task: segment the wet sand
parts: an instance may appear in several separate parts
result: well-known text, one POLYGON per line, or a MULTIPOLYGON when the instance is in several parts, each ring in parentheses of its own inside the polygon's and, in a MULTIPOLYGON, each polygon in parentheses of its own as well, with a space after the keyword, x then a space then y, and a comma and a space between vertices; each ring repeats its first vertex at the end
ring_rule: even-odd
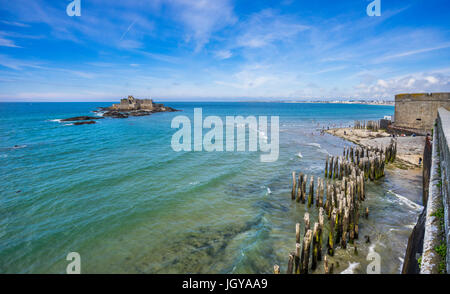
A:
MULTIPOLYGON (((397 159, 396 166, 405 169, 409 169, 420 168, 419 160, 423 155, 425 140, 425 136, 417 136, 415 137, 397 137, 397 159)), ((384 131, 373 132, 373 131, 363 129, 343 128, 338 128, 325 131, 330 134, 347 140, 361 146, 370 147, 380 147, 388 145, 391 140, 390 134, 384 131)))

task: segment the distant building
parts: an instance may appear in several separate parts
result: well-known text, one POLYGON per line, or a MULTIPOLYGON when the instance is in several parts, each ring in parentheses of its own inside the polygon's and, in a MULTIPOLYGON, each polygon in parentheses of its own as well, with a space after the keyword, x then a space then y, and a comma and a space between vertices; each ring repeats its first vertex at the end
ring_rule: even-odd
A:
POLYGON ((153 103, 153 99, 136 99, 132 96, 128 96, 128 98, 121 99, 120 104, 113 104, 111 107, 112 109, 121 111, 138 110, 154 110, 154 109, 157 105, 153 103))
POLYGON ((423 134, 428 132, 432 129, 437 116, 437 110, 439 107, 443 107, 450 111, 450 93, 416 93, 412 94, 400 94, 395 96, 395 119, 392 129, 402 130, 419 134, 423 134))

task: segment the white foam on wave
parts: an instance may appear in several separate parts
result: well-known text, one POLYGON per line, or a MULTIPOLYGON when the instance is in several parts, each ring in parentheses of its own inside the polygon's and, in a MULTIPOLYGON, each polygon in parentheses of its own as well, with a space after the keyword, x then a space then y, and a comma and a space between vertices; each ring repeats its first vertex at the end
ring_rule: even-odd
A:
POLYGON ((391 190, 388 190, 388 192, 397 197, 397 198, 400 202, 400 204, 403 204, 414 210, 415 210, 419 211, 423 209, 423 206, 416 203, 403 196, 396 193, 391 190))
POLYGON ((6 154, 2 154, 1 153, 0 158, 6 158, 9 156, 6 154))
POLYGON ((316 147, 320 149, 321 147, 321 145, 317 143, 308 143, 307 145, 316 147))
POLYGON ((267 188, 267 192, 268 196, 270 194, 272 194, 272 192, 270 188, 268 186, 267 188))
POLYGON ((74 123, 70 123, 68 124, 64 124, 64 126, 72 126, 73 124, 74 123))
POLYGON ((331 156, 331 155, 326 149, 320 148, 318 151, 320 152, 331 156))
POLYGON ((298 152, 297 157, 302 158, 303 158, 303 154, 302 156, 301 152, 298 152))
POLYGON ((190 182, 189 185, 196 185, 200 183, 197 181, 193 181, 195 182, 190 182))
POLYGON ((359 269, 360 263, 356 262, 352 263, 353 262, 349 262, 349 267, 340 273, 341 274, 354 274, 354 272, 358 267, 359 269))
POLYGON ((62 119, 53 119, 49 120, 46 120, 52 122, 56 122, 60 123, 62 119))
POLYGON ((27 147, 27 145, 16 145, 11 148, 13 149, 22 149, 27 147))

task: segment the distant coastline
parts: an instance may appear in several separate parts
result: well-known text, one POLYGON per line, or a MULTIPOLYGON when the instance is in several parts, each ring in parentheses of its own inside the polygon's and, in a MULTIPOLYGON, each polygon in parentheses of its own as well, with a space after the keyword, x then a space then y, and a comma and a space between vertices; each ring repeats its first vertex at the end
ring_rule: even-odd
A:
POLYGON ((329 104, 355 104, 370 105, 389 106, 395 106, 395 102, 393 101, 281 101, 279 102, 286 103, 310 103, 329 104))

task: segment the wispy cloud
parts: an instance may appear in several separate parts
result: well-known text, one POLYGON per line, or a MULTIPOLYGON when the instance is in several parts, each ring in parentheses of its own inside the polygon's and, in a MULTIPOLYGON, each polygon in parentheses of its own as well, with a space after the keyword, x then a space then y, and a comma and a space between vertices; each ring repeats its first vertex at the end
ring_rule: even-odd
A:
POLYGON ((12 21, 1 20, 0 22, 7 25, 11 26, 20 27, 30 27, 30 25, 18 22, 12 21))
POLYGON ((226 59, 231 58, 233 54, 232 53, 230 50, 220 50, 215 52, 215 56, 220 59, 226 59))
POLYGON ((395 54, 389 55, 384 56, 375 60, 375 62, 385 62, 390 60, 419 54, 447 48, 450 48, 450 43, 444 43, 443 45, 437 46, 424 48, 413 50, 403 52, 395 54))
POLYGON ((240 25, 240 33, 237 38, 236 43, 236 47, 241 47, 258 48, 273 44, 276 42, 286 42, 301 32, 309 29, 311 27, 300 23, 295 19, 289 16, 281 15, 270 9, 267 9, 253 15, 246 21, 240 25))
POLYGON ((194 42, 196 52, 200 51, 205 45, 209 43, 210 39, 215 32, 229 25, 234 24, 237 20, 236 16, 234 15, 232 2, 229 0, 201 0, 197 1, 183 0, 169 0, 167 1, 175 17, 184 27, 186 35, 184 39, 188 42, 194 42))
POLYGON ((16 45, 14 41, 4 38, 0 36, 0 46, 6 47, 17 48, 21 48, 20 46, 16 45))

